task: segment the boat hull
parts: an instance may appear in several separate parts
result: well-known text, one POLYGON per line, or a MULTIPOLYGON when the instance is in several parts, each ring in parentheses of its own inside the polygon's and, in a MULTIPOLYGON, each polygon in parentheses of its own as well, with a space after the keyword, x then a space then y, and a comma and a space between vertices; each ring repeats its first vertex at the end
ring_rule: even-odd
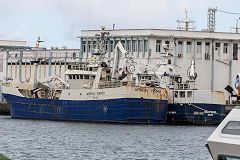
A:
POLYGON ((225 117, 225 105, 221 104, 216 104, 196 103, 191 103, 193 104, 187 103, 176 103, 174 104, 169 104, 168 107, 168 123, 179 124, 201 124, 199 125, 208 124, 219 124, 225 117))
POLYGON ((167 119, 168 101, 166 100, 153 99, 133 98, 118 98, 114 99, 92 100, 61 100, 51 99, 29 98, 5 93, 3 95, 7 102, 10 108, 12 118, 20 118, 43 119, 59 120, 82 121, 107 122, 130 123, 157 124, 165 124, 167 119))

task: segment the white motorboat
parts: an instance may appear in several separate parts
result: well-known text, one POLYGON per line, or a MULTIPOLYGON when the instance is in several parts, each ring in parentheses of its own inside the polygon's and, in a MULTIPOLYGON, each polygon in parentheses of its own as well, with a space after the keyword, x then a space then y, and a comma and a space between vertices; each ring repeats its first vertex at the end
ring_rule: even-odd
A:
POLYGON ((219 125, 211 135, 208 139, 206 145, 213 159, 214 160, 240 160, 240 106, 233 108, 232 110, 228 115, 219 125))

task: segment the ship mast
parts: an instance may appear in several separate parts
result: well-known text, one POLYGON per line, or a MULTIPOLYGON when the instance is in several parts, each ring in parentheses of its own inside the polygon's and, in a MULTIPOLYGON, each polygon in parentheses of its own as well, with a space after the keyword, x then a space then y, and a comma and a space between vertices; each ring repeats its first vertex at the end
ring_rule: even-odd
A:
POLYGON ((106 54, 107 51, 105 49, 105 44, 106 46, 105 42, 107 41, 106 35, 109 35, 110 33, 105 31, 105 26, 101 26, 101 30, 102 29, 100 33, 101 34, 97 34, 94 36, 99 37, 100 37, 100 41, 99 48, 97 51, 97 53, 93 53, 93 55, 99 55, 99 56, 98 60, 101 61, 102 61, 102 58, 104 54, 106 54))
POLYGON ((41 38, 39 36, 36 44, 37 53, 36 51, 36 53, 33 61, 30 62, 33 63, 34 63, 33 71, 31 75, 30 83, 34 85, 35 83, 36 85, 38 73, 38 66, 39 62, 38 58, 39 46, 41 42, 45 42, 39 39, 41 38))
POLYGON ((184 23, 185 25, 185 27, 181 27, 179 26, 178 29, 182 30, 186 30, 187 31, 191 29, 192 30, 196 28, 194 27, 190 28, 189 25, 190 23, 194 23, 195 21, 190 20, 188 17, 187 11, 185 8, 185 20, 178 20, 178 18, 176 22, 178 22, 178 26, 180 23, 184 23))
POLYGON ((235 29, 235 33, 239 33, 239 29, 240 29, 238 26, 238 22, 240 18, 239 17, 236 21, 236 27, 232 27, 230 28, 235 29))

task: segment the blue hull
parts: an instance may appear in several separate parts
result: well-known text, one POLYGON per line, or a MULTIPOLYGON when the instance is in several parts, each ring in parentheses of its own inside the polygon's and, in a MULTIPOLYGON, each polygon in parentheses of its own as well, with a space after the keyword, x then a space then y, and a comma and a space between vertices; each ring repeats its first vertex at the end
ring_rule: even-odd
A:
POLYGON ((188 124, 190 123, 193 124, 219 124, 225 117, 225 105, 215 104, 194 103, 192 104, 181 104, 178 103, 174 104, 169 104, 168 107, 168 123, 188 124))
POLYGON ((128 123, 158 124, 165 124, 167 118, 168 104, 167 100, 148 99, 134 98, 107 99, 105 100, 88 100, 84 101, 76 100, 55 100, 47 99, 31 98, 21 97, 13 95, 7 94, 3 94, 10 108, 11 113, 11 117, 16 118, 22 118, 62 120, 83 121, 111 122, 128 123))

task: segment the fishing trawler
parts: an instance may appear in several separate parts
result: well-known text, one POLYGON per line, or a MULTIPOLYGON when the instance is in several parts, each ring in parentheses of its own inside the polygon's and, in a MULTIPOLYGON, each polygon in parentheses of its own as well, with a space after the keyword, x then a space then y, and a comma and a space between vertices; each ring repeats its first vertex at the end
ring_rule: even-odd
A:
MULTIPOLYGON (((135 69, 135 63, 129 53, 125 51, 120 41, 114 50, 115 56, 113 64, 113 67, 103 60, 103 57, 106 52, 104 49, 108 33, 104 31, 104 26, 99 36, 99 49, 96 49, 91 60, 87 62, 75 63, 68 66, 68 70, 64 73, 68 78, 68 83, 57 77, 52 77, 48 80, 40 81, 37 78, 39 60, 37 54, 32 62, 34 65, 34 71, 29 82, 8 82, 2 86, 2 92, 4 97, 9 105, 12 118, 22 118, 41 119, 62 120, 84 121, 107 122, 132 123, 157 124, 163 124, 167 121, 168 101, 168 95, 166 89, 155 87, 146 87, 134 86, 131 80, 131 76, 135 69), (122 66, 120 71, 118 62, 120 58, 125 60, 124 66, 122 66)), ((39 38, 37 47, 39 47, 40 40, 39 38)))
POLYGON ((156 66, 151 67, 144 64, 140 67, 141 72, 137 73, 138 84, 143 87, 147 85, 148 86, 166 88, 168 92, 168 123, 189 124, 218 124, 224 119, 225 115, 225 107, 226 103, 224 93, 220 91, 202 90, 197 89, 195 82, 196 77, 197 79, 197 74, 195 71, 195 63, 193 60, 187 72, 188 77, 187 81, 183 82, 181 75, 177 74, 175 67, 173 65, 169 64, 171 55, 168 54, 168 50, 167 45, 164 45, 165 51, 161 53, 161 58, 156 66))

